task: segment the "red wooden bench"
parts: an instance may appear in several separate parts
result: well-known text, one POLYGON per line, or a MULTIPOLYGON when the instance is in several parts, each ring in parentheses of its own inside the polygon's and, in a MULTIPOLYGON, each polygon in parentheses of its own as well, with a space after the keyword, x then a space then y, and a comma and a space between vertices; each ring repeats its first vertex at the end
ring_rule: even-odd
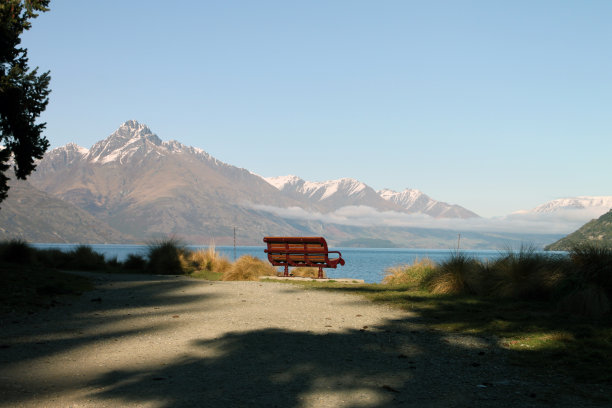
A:
POLYGON ((318 278, 323 278, 323 272, 322 268, 336 268, 338 264, 342 265, 346 264, 339 251, 329 251, 326 241, 323 237, 266 237, 262 240, 268 245, 265 251, 268 255, 268 259, 273 266, 284 266, 284 276, 289 276, 288 267, 318 267, 318 278), (331 253, 338 254, 338 258, 328 258, 331 253))

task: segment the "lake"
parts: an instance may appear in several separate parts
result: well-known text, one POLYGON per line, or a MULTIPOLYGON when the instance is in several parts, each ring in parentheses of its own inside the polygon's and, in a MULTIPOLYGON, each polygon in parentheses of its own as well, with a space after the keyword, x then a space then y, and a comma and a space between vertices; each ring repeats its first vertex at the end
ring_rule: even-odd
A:
MULTIPOLYGON (((385 270, 389 267, 406 264, 411 264, 416 260, 428 258, 436 262, 443 261, 451 256, 453 250, 415 249, 385 249, 351 248, 332 248, 341 252, 347 264, 336 269, 326 269, 326 273, 329 278, 347 278, 362 279, 368 283, 379 283, 385 275, 385 270)), ((147 245, 128 245, 94 244, 89 246, 95 251, 104 255, 107 260, 115 258, 119 261, 124 261, 131 253, 146 257, 147 251, 147 245)), ((235 249, 235 258, 247 254, 266 260, 265 246, 240 246, 235 249)), ((465 254, 483 260, 499 257, 501 252, 497 250, 461 250, 465 254)), ((75 244, 30 244, 34 247, 39 249, 54 248, 64 251, 69 251, 79 246, 75 244)), ((234 260, 234 247, 228 246, 219 246, 215 249, 230 260, 234 260)), ((207 246, 187 246, 193 250, 207 248, 207 246)))

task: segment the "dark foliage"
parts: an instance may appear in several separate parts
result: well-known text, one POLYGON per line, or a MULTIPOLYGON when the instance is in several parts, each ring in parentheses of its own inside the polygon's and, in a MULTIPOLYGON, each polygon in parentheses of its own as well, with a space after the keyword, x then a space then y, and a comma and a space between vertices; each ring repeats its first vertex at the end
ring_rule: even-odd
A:
POLYGON ((25 265, 32 264, 35 258, 35 252, 28 244, 28 243, 22 240, 12 240, 1 244, 0 245, 0 260, 10 263, 25 265))
POLYGON ((0 4, 0 145, 4 145, 0 153, 0 201, 5 200, 9 188, 7 184, 9 178, 6 174, 10 167, 10 160, 14 160, 13 167, 17 178, 24 179, 36 168, 35 160, 42 158, 49 145, 48 140, 41 134, 45 127, 45 123, 36 124, 38 116, 45 110, 48 101, 50 77, 49 72, 38 74, 37 68, 31 70, 28 66, 27 50, 19 47, 21 42, 20 35, 31 27, 30 20, 38 16, 37 12, 48 11, 49 0, 3 0, 0 4))
POLYGON ((123 263, 123 267, 128 270, 133 271, 144 271, 147 266, 147 262, 142 256, 133 254, 129 254, 127 258, 123 263))

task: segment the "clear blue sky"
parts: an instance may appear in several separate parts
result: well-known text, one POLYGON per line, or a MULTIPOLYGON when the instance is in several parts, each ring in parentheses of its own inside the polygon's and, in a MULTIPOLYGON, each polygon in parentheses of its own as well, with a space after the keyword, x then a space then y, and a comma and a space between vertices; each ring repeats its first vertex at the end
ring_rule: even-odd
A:
POLYGON ((351 176, 377 189, 417 188, 437 200, 458 204, 484 216, 496 216, 536 206, 552 199, 581 195, 612 195, 612 1, 384 1, 237 1, 51 0, 51 11, 38 17, 22 42, 29 51, 30 64, 52 72, 50 103, 41 120, 48 122, 46 134, 54 148, 72 141, 87 148, 110 134, 126 120, 133 119, 146 124, 164 140, 174 139, 204 149, 218 159, 265 176, 294 174, 313 182, 351 176))

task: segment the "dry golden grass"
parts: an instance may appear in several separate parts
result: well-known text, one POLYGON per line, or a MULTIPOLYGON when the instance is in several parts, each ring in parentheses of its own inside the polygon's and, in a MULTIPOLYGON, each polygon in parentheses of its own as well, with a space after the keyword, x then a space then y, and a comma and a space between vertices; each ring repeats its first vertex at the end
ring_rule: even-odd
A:
MULTIPOLYGON (((310 267, 297 267, 290 270, 290 273, 294 276, 313 278, 318 278, 318 268, 310 267)), ((326 277, 325 270, 323 270, 323 275, 324 279, 326 277)))
POLYGON ((412 265, 400 265, 392 267, 386 269, 382 284, 395 285, 410 285, 416 287, 421 287, 425 280, 436 268, 436 264, 429 258, 425 258, 421 260, 416 259, 412 265))
POLYGON ((258 280, 260 276, 271 276, 276 275, 276 269, 269 263, 258 258, 248 255, 243 255, 231 265, 231 267, 224 272, 221 280, 226 281, 254 281, 258 280))
POLYGON ((210 245, 206 250, 201 250, 187 253, 181 260, 183 262, 195 272, 199 272, 204 271, 209 272, 224 273, 232 267, 231 263, 228 259, 217 252, 214 245, 210 245))

